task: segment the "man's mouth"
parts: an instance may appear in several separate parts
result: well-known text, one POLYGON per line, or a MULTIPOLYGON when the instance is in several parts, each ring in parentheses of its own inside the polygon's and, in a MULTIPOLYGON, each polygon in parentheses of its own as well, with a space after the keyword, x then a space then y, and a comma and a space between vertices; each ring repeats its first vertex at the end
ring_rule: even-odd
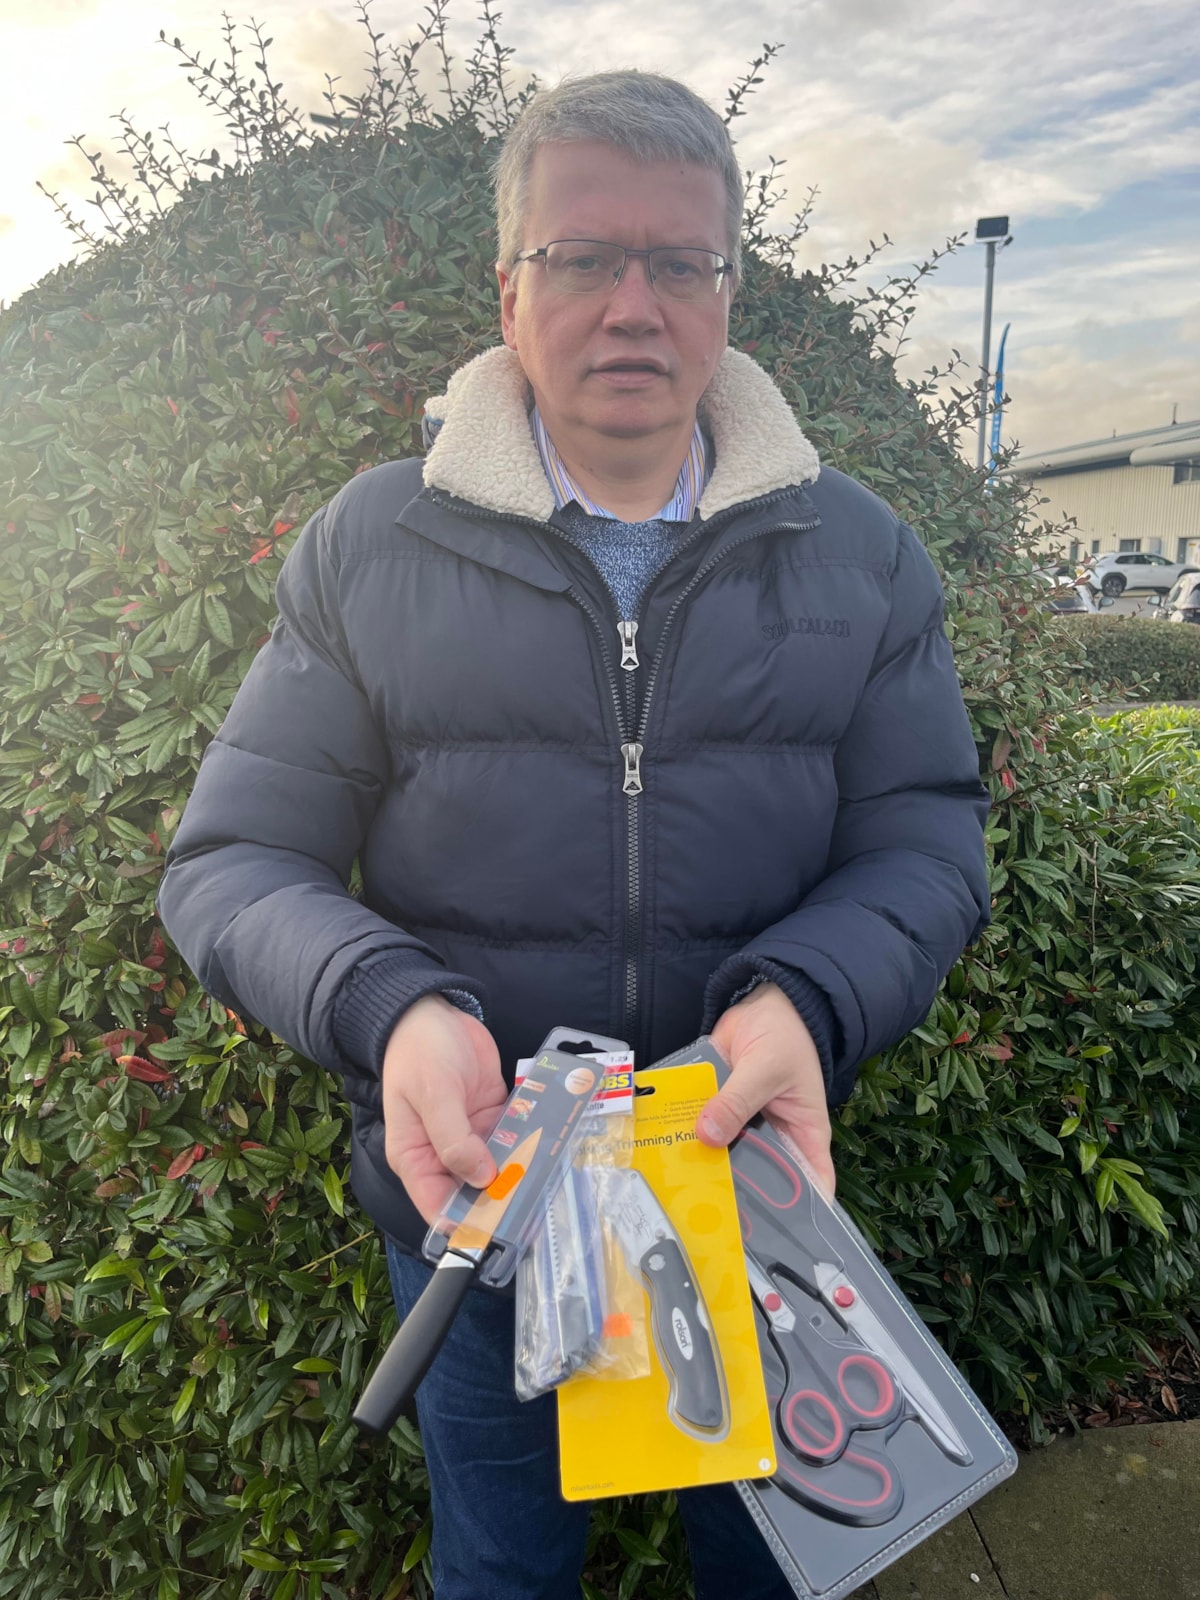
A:
POLYGON ((605 363, 592 370, 601 375, 656 376, 665 375, 665 367, 659 362, 648 358, 643 360, 634 359, 605 363))
POLYGON ((664 378, 666 371, 661 362, 629 360, 629 362, 605 362, 605 365, 592 368, 593 375, 613 384, 647 384, 657 378, 664 378))

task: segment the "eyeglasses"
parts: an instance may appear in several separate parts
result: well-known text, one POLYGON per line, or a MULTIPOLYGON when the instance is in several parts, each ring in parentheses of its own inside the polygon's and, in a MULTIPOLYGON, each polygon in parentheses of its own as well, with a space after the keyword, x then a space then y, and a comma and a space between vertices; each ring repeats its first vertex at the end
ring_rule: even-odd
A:
POLYGON ((516 256, 518 263, 540 258, 544 263, 548 282, 556 292, 583 295, 610 292, 621 280, 630 257, 646 258, 649 282, 658 296, 678 301, 700 301, 719 291, 726 275, 732 272, 732 264, 718 252, 692 247, 658 247, 648 250, 634 250, 612 243, 590 240, 559 240, 516 256))

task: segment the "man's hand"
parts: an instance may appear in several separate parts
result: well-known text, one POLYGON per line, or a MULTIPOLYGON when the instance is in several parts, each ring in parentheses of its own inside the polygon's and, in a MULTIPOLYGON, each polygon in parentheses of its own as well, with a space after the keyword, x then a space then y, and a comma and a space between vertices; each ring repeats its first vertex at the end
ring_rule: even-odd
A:
POLYGON ((713 1041, 732 1068, 724 1088, 701 1110, 696 1129, 699 1140, 713 1147, 726 1146, 757 1112, 764 1109, 774 1124, 790 1136, 809 1161, 819 1185, 831 1199, 835 1189, 835 1174, 831 1154, 831 1128, 819 1056, 808 1029, 783 991, 774 983, 764 983, 722 1015, 712 1030, 713 1041))
POLYGON ((496 1175, 496 1167, 484 1144, 507 1097, 497 1048, 486 1026, 436 993, 418 999, 404 1014, 388 1039, 382 1072, 386 1159, 426 1221, 431 1221, 460 1180, 484 1187, 496 1175))

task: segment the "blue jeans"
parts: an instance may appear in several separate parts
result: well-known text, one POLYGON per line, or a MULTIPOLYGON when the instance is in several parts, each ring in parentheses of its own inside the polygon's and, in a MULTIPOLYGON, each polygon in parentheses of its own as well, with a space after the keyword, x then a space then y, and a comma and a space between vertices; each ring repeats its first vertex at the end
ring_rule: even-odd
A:
MULTIPOLYGON (((418 1417, 431 1484, 433 1521, 432 1558, 435 1600, 577 1600, 587 1532, 589 1506, 562 1500, 559 1490, 556 1403, 552 1394, 522 1404, 516 1397, 513 1383, 514 1305, 512 1299, 472 1290, 417 1395, 418 1417)), ((681 1491, 679 1503, 693 1565, 697 1600, 793 1600, 793 1593, 731 1484, 681 1491)), ((405 1317, 427 1283, 431 1269, 388 1243, 387 1256, 398 1316, 405 1317)))

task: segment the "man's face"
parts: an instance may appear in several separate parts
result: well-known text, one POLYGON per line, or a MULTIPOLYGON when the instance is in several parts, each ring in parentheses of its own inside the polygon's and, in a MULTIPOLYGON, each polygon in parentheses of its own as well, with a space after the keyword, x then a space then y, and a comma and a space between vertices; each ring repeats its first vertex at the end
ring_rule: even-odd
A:
MULTIPOLYGON (((579 444, 588 434, 633 439, 692 426, 698 402, 726 345, 730 291, 727 273, 720 290, 695 303, 660 299, 648 281, 646 258, 632 257, 612 291, 580 296, 552 290, 540 259, 522 263, 510 273, 499 268, 504 341, 518 355, 551 438, 579 444)), ((728 254, 725 189, 718 173, 690 162, 641 163, 602 143, 563 143, 540 146, 532 164, 521 248, 526 251, 562 239, 592 239, 644 250, 657 246, 693 246, 728 254)))

